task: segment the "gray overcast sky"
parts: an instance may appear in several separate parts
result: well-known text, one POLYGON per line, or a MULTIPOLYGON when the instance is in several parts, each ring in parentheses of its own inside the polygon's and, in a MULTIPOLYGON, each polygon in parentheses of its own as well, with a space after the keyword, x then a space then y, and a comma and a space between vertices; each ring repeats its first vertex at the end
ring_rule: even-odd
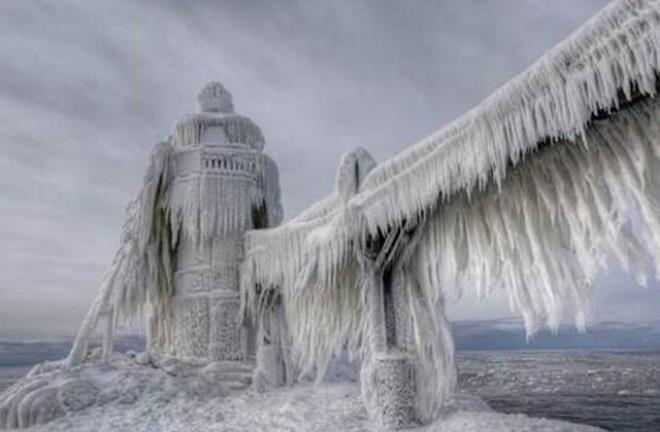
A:
MULTIPOLYGON (((232 91, 237 111, 254 119, 268 138, 266 150, 280 165, 285 212, 289 218, 331 190, 339 155, 362 144, 380 160, 427 135, 473 106, 608 3, 602 0, 306 1, 32 1, 2 0, 0 10, 0 339, 39 339, 73 334, 98 287, 98 282, 117 245, 123 209, 139 185, 151 146, 168 132, 179 115, 194 110, 197 91, 209 80, 220 80, 232 91)), ((632 291, 630 279, 614 271, 595 288, 594 320, 657 320, 660 290, 632 291)), ((452 308, 452 316, 463 319, 491 318, 510 314, 502 301, 477 304, 469 299, 452 308)))

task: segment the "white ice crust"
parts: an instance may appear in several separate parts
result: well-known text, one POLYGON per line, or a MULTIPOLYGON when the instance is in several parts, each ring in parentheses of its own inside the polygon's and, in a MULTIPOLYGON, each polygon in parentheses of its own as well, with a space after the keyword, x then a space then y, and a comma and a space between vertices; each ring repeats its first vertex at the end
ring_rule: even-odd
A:
MULTIPOLYGON (((0 401, 0 426, 20 424, 29 432, 136 432, 187 432, 193 430, 199 432, 223 431, 242 432, 342 432, 381 429, 369 421, 356 384, 330 383, 314 387, 307 385, 261 393, 244 389, 250 374, 230 363, 214 363, 208 364, 162 359, 146 365, 140 363, 134 353, 126 356, 115 355, 112 365, 91 359, 77 368, 64 368, 56 364, 41 366, 12 388, 0 401), (34 394, 8 423, 2 402, 28 386, 36 387, 34 394)), ((428 432, 499 432, 522 431, 549 432, 596 432, 600 429, 557 421, 494 413, 479 398, 462 395, 448 401, 437 422, 411 431, 428 432)))
POLYGON ((521 314, 530 337, 543 323, 555 330, 566 312, 574 316, 577 326, 583 330, 589 318, 588 301, 592 282, 600 270, 615 262, 633 274, 640 285, 646 285, 648 263, 655 264, 656 277, 660 276, 660 104, 655 98, 660 59, 660 2, 653 0, 616 0, 528 69, 457 120, 372 169, 349 199, 338 190, 297 218, 274 230, 248 232, 242 277, 248 305, 251 285, 282 286, 294 360, 304 369, 321 368, 344 346, 364 355, 364 341, 370 339, 369 303, 364 301, 364 281, 358 260, 366 238, 385 232, 417 225, 422 231, 405 278, 415 334, 414 354, 418 363, 418 410, 427 418, 433 418, 452 391, 455 380, 452 342, 444 310, 444 301, 467 292, 508 296, 512 308, 521 314))

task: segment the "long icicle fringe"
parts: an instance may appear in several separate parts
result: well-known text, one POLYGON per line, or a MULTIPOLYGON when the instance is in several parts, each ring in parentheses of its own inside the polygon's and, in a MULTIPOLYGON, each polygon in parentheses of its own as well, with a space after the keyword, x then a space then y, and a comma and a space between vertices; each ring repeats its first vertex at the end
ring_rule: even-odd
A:
MULTIPOLYGON (((264 246, 266 250, 254 253, 264 258, 251 263, 253 273, 264 279, 293 275, 300 269, 300 259, 305 255, 304 240, 310 230, 330 224, 329 219, 341 217, 354 222, 338 229, 340 236, 332 240, 346 242, 334 248, 350 254, 351 250, 347 243, 400 225, 405 221, 414 221, 443 201, 449 201, 454 194, 465 191, 469 194, 484 188, 490 178, 499 185, 505 177, 507 168, 524 162, 524 158, 542 142, 564 142, 577 146, 584 137, 584 131, 593 115, 617 109, 636 94, 655 95, 656 74, 660 68, 660 2, 656 0, 618 0, 612 4, 547 54, 527 71, 506 84, 482 103, 452 124, 376 167, 366 177, 345 210, 338 210, 333 199, 326 221, 319 220, 301 227, 291 223, 276 232, 248 236, 248 247, 264 246), (267 250, 287 250, 287 256, 272 254, 267 250), (296 266, 278 266, 281 257, 286 263, 296 262, 296 266), (277 249, 277 244, 288 248, 277 249), (339 216, 343 212, 351 216, 339 216)), ((325 264, 330 277, 347 257, 339 253, 336 263, 325 264)), ((286 284, 290 283, 295 277, 286 277, 286 284)))
MULTIPOLYGON (((298 274, 302 272, 305 264, 304 251, 308 244, 308 237, 313 231, 325 226, 344 211, 346 203, 357 191, 361 182, 375 166, 375 161, 369 153, 362 148, 357 148, 342 156, 336 179, 335 190, 323 199, 285 224, 274 228, 247 231, 245 237, 246 256, 242 265, 241 276, 242 309, 246 313, 255 315, 254 306, 260 303, 255 295, 255 288, 279 287, 284 290, 296 286, 298 274)), ((342 244, 346 244, 345 237, 335 239, 342 244)), ((317 230, 316 235, 322 234, 317 230)))
POLYGON ((589 315, 588 302, 591 285, 597 274, 613 260, 632 274, 640 285, 646 285, 649 257, 656 266, 656 278, 660 278, 660 111, 660 100, 648 99, 595 124, 588 132, 582 145, 560 142, 537 151, 526 163, 513 168, 499 186, 494 182, 483 190, 471 195, 463 193, 437 208, 429 222, 428 231, 420 246, 417 258, 431 273, 433 287, 445 287, 435 295, 458 294, 471 290, 482 296, 498 289, 504 289, 513 304, 522 314, 528 334, 532 335, 544 321, 554 330, 559 326, 565 306, 573 307, 578 328, 584 328, 589 315))
POLYGON ((586 326, 591 282, 612 256, 644 285, 647 256, 652 258, 660 274, 660 204, 656 193, 660 185, 659 106, 654 98, 660 59, 660 9, 658 1, 624 0, 614 3, 539 61, 458 121, 379 166, 370 173, 343 210, 333 209, 313 227, 303 230, 285 226, 279 231, 274 244, 286 245, 295 238, 296 248, 254 248, 265 261, 253 260, 242 276, 249 280, 287 284, 295 287, 286 299, 290 327, 300 333, 291 337, 298 361, 309 368, 327 363, 329 357, 347 344, 358 349, 365 339, 365 304, 352 292, 360 283, 354 260, 354 245, 368 235, 428 217, 428 225, 415 254, 411 286, 416 286, 413 307, 417 330, 416 348, 424 360, 425 401, 418 400, 418 409, 432 419, 442 402, 455 382, 451 341, 442 303, 447 296, 473 290, 484 296, 501 287, 522 316, 529 336, 544 322, 556 329, 566 308, 572 307, 578 328, 586 326), (644 227, 631 228, 631 218, 640 219, 644 227), (430 322, 436 336, 421 333, 430 322), (431 340, 441 339, 439 346, 423 347, 431 340), (296 262, 293 266, 275 268, 279 262, 296 262), (436 363, 436 376, 428 376, 436 363), (604 113, 605 120, 593 120, 604 113))
MULTIPOLYGON (((314 261, 321 265, 325 262, 336 262, 339 256, 351 256, 345 251, 336 248, 347 243, 346 232, 337 233, 329 223, 345 213, 345 205, 358 190, 362 181, 376 164, 368 152, 360 147, 343 155, 338 169, 335 190, 327 197, 286 224, 273 229, 249 231, 246 236, 246 257, 241 270, 241 287, 242 308, 245 314, 259 321, 263 313, 261 306, 275 289, 283 298, 285 315, 289 324, 315 318, 310 314, 315 314, 320 326, 329 329, 338 324, 336 317, 346 316, 352 303, 341 296, 323 295, 322 290, 350 289, 351 284, 358 276, 357 264, 349 259, 344 262, 347 266, 332 272, 332 276, 316 288, 296 289, 306 284, 298 280, 298 274, 306 273, 303 279, 313 279, 317 272, 327 275, 330 269, 318 268, 309 265, 308 256, 321 256, 326 250, 334 256, 314 261), (337 303, 322 304, 328 299, 338 299, 337 303), (335 247, 328 247, 327 242, 331 242, 335 247), (314 252, 305 252, 311 246, 314 252)), ((322 379, 327 365, 332 356, 340 352, 339 339, 350 339, 350 334, 359 336, 348 343, 353 352, 357 351, 358 339, 363 332, 352 322, 343 322, 338 336, 331 337, 332 331, 322 335, 301 329, 290 329, 286 340, 293 347, 304 345, 310 349, 303 351, 289 348, 295 368, 302 374, 316 372, 317 379, 322 379), (314 360, 319 358, 325 358, 323 366, 314 360), (317 354, 308 355, 309 351, 317 354)), ((361 295, 359 290, 351 290, 353 301, 359 301, 361 295)))
MULTIPOLYGON (((414 255, 406 281, 411 303, 418 370, 417 410, 424 420, 436 417, 444 401, 450 396, 456 381, 453 359, 453 344, 444 310, 445 298, 469 291, 484 295, 503 290, 524 319, 526 331, 531 336, 544 323, 556 330, 566 309, 572 307, 578 328, 584 328, 588 317, 588 301, 592 280, 611 258, 633 273, 640 284, 646 284, 646 257, 651 257, 660 271, 660 168, 660 100, 647 99, 594 124, 587 133, 583 144, 558 142, 543 148, 512 169, 499 185, 493 182, 484 189, 470 195, 462 193, 428 213, 428 221, 414 255), (632 218, 639 218, 644 225, 632 229, 632 218)), ((357 356, 367 357, 369 305, 365 300, 350 230, 342 231, 351 222, 340 215, 309 234, 302 251, 302 266, 284 279, 297 281, 282 291, 291 335, 293 361, 304 371, 323 371, 332 357, 347 347, 357 356)), ((271 258, 279 252, 270 250, 271 258)))
POLYGON ((207 143, 202 142, 205 136, 205 131, 211 128, 221 128, 229 143, 238 143, 247 145, 254 150, 260 152, 263 150, 265 142, 263 135, 259 127, 248 118, 237 114, 231 113, 202 112, 187 115, 176 123, 172 137, 172 142, 177 150, 189 148, 195 148, 207 143))
POLYGON ((266 207, 268 219, 267 226, 277 226, 282 220, 282 211, 280 201, 279 176, 276 164, 268 155, 254 151, 243 151, 241 164, 246 166, 251 165, 255 176, 241 175, 226 175, 222 173, 208 172, 177 176, 173 183, 169 206, 169 216, 172 221, 173 241, 177 241, 180 234, 186 236, 198 243, 203 239, 208 239, 221 235, 253 228, 252 223, 252 211, 256 208, 266 207))
POLYGON ((449 125, 379 165, 366 178, 360 192, 349 204, 363 216, 370 234, 399 224, 434 206, 438 199, 448 200, 454 193, 482 188, 493 178, 499 183, 505 178, 507 167, 519 163, 542 142, 559 140, 579 142, 593 115, 615 110, 638 93, 655 96, 657 75, 660 70, 660 2, 656 0, 619 0, 614 2, 547 53, 526 71, 508 82, 474 108, 449 125))
MULTIPOLYGON (((167 327, 168 300, 173 292, 172 277, 172 249, 169 235, 171 231, 167 210, 169 190, 174 174, 173 149, 169 142, 164 142, 157 145, 152 152, 150 164, 144 178, 142 187, 136 199, 132 200, 127 207, 119 248, 110 267, 104 276, 101 287, 80 328, 66 364, 73 367, 84 360, 88 345, 100 318, 106 315, 116 325, 119 317, 124 322, 132 323, 143 316, 146 305, 150 304, 161 312, 160 326, 167 327)), ((112 346, 112 340, 106 340, 103 344, 107 347, 112 346)), ((108 332, 107 337, 113 337, 113 332, 108 332)))

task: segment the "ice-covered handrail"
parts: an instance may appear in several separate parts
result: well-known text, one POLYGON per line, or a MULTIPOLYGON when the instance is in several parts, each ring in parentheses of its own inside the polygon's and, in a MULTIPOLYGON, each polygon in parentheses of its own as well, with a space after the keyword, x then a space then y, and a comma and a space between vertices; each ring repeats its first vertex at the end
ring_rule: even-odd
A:
POLYGON ((542 57, 527 70, 511 80, 474 108, 446 127, 384 162, 368 175, 360 193, 351 203, 362 215, 369 231, 373 233, 379 228, 399 225, 402 220, 416 217, 420 212, 433 208, 438 202, 461 190, 470 192, 477 186, 484 187, 492 177, 498 183, 504 179, 507 167, 518 163, 543 141, 562 139, 575 142, 583 133, 594 114, 615 109, 630 98, 635 91, 652 96, 656 91, 656 76, 660 66, 660 3, 656 0, 620 0, 614 2, 542 57))
POLYGON ((283 225, 270 229, 251 230, 246 233, 245 240, 246 257, 242 266, 241 275, 244 295, 252 294, 254 286, 272 287, 277 286, 289 289, 294 286, 304 264, 304 258, 308 235, 315 230, 326 225, 343 211, 345 204, 357 191, 360 183, 375 166, 375 162, 366 150, 358 148, 343 155, 339 167, 334 191, 283 225), (342 174, 342 166, 346 173, 342 174))
MULTIPOLYGON (((324 239, 329 227, 336 226, 334 222, 341 219, 346 210, 346 204, 357 192, 362 181, 376 164, 371 155, 361 147, 343 155, 338 168, 335 191, 287 223, 274 229, 249 231, 246 236, 246 256, 241 268, 241 290, 243 312, 258 320, 264 311, 262 307, 274 288, 284 300, 284 311, 289 324, 309 319, 297 314, 317 310, 309 305, 325 300, 323 294, 312 289, 301 292, 296 287, 306 285, 300 280, 310 276, 309 272, 315 270, 313 263, 324 263, 324 259, 317 260, 320 250, 314 249, 315 244, 333 255, 339 245, 346 244, 345 236, 339 235, 324 239), (333 245, 326 248, 328 240, 333 245), (308 253, 313 249, 317 253, 308 253)), ((330 323, 334 316, 341 317, 341 303, 327 304, 322 314, 316 314, 317 319, 330 323)), ((325 351, 334 347, 338 341, 320 337, 308 345, 310 348, 325 351)), ((306 343, 300 341, 310 337, 309 329, 294 328, 284 337, 297 339, 296 347, 306 343)), ((298 370, 309 371, 313 366, 300 351, 293 351, 298 370)), ((346 284, 345 288, 353 300, 361 296, 357 287, 346 284)), ((350 324, 343 326, 342 335, 352 333, 359 337, 360 332, 350 324)), ((355 285, 354 279, 348 279, 355 285)))
MULTIPOLYGON (((348 203, 348 214, 355 216, 344 220, 352 227, 336 220, 330 224, 348 242, 413 221, 433 212, 441 203, 450 203, 454 195, 464 193, 469 196, 491 184, 497 189, 506 176, 506 171, 520 163, 543 142, 580 147, 585 141, 585 131, 594 117, 610 113, 636 97, 655 96, 657 74, 660 67, 660 3, 656 0, 620 0, 613 3, 577 30, 566 40, 551 50, 525 72, 508 82, 482 103, 451 124, 394 157, 379 164, 365 179, 358 192, 348 203)), ((351 248, 334 240, 335 246, 327 244, 315 248, 325 255, 322 269, 327 269, 327 275, 319 274, 318 279, 329 279, 348 258, 341 252, 352 253, 351 248), (334 247, 334 254, 326 251, 334 247)), ((309 249, 302 254, 314 254, 309 249)))
POLYGON ((641 286, 646 282, 646 259, 652 258, 660 275, 660 103, 655 97, 660 61, 660 0, 617 0, 603 10, 529 68, 453 123, 374 168, 341 210, 329 211, 314 229, 279 231, 281 248, 254 249, 272 264, 251 268, 252 280, 286 281, 289 326, 299 331, 293 338, 293 349, 304 366, 323 366, 333 352, 360 342, 355 333, 365 332, 367 311, 359 290, 344 288, 359 286, 361 276, 355 262, 355 246, 366 238, 424 220, 423 231, 406 274, 415 323, 415 350, 423 361, 422 376, 426 379, 416 406, 432 418, 452 382, 451 343, 444 313, 444 300, 448 295, 472 290, 482 295, 500 287, 523 317, 529 336, 544 322, 556 329, 566 308, 575 315, 578 326, 583 327, 588 317, 588 297, 595 275, 613 257, 625 268, 634 273, 641 286), (633 231, 629 224, 636 213, 641 223, 633 231), (275 268, 282 260, 293 260, 297 265, 275 268), (296 248, 286 249, 286 244, 294 237, 296 248))
MULTIPOLYGON (((660 67, 660 2, 656 0, 617 0, 607 7, 546 54, 527 70, 508 82, 481 103, 454 122, 388 160, 382 162, 367 175, 358 192, 348 204, 352 224, 359 222, 360 226, 343 226, 340 230, 358 237, 399 226, 406 221, 416 220, 461 191, 471 194, 476 188, 483 189, 492 179, 497 185, 505 179, 507 169, 519 163, 542 143, 562 141, 571 145, 580 145, 584 138, 584 131, 595 116, 615 110, 636 95, 655 95, 657 74, 660 67)), ((333 272, 338 263, 326 263, 325 268, 333 272)), ((350 252, 346 245, 341 245, 342 250, 350 252)), ((347 258, 337 255, 338 262, 347 258)))

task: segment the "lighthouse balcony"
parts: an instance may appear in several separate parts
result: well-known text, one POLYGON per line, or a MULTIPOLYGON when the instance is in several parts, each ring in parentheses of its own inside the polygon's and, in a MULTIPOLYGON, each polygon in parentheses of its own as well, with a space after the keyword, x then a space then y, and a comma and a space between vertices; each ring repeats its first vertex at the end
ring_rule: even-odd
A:
POLYGON ((238 157, 231 155, 206 154, 202 155, 201 164, 203 171, 233 173, 253 174, 256 173, 256 161, 252 158, 242 157, 238 157))
POLYGON ((211 151, 207 149, 199 149, 186 151, 178 153, 176 157, 176 166, 177 176, 184 176, 206 174, 256 178, 260 172, 259 168, 260 162, 257 152, 243 149, 225 148, 211 151))

